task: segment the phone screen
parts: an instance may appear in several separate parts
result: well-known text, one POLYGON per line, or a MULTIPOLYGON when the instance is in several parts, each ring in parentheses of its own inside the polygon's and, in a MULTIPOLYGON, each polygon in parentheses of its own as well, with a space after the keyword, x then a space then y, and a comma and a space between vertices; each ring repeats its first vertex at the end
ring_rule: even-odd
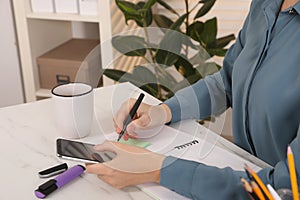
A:
POLYGON ((63 139, 57 139, 56 143, 57 147, 57 153, 58 157, 84 162, 89 163, 94 163, 105 162, 111 160, 116 156, 113 152, 96 152, 93 148, 94 145, 91 144, 74 141, 63 139))

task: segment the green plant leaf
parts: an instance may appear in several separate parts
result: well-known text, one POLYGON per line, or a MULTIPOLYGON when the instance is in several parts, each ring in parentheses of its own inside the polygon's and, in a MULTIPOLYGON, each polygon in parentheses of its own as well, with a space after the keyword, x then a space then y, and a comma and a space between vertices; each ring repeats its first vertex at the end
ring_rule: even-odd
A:
POLYGON ((195 21, 209 12, 217 0, 199 0, 200 8, 194 18, 194 22, 184 30, 183 24, 186 20, 189 13, 184 13, 180 16, 177 12, 167 0, 140 0, 136 1, 124 0, 115 0, 119 9, 123 12, 126 22, 130 20, 134 21, 139 27, 147 27, 151 25, 154 19, 156 24, 164 33, 162 40, 157 44, 147 44, 145 37, 131 36, 120 36, 114 37, 112 43, 115 49, 128 56, 146 56, 148 51, 154 54, 154 59, 156 63, 152 64, 154 66, 136 66, 131 73, 118 70, 107 71, 103 74, 121 82, 128 81, 156 97, 161 99, 165 99, 172 96, 175 91, 194 83, 205 76, 219 70, 220 66, 207 61, 213 56, 224 56, 227 50, 225 48, 231 41, 235 39, 233 34, 225 36, 217 39, 217 22, 216 18, 209 19, 205 22, 195 21), (176 20, 172 20, 168 15, 152 14, 152 7, 157 4, 161 5, 166 11, 176 15, 176 20), (186 79, 178 83, 172 75, 175 69, 186 79), (187 54, 194 54, 192 57, 187 54), (197 66, 198 70, 193 66, 197 66))
POLYGON ((118 7, 123 13, 125 18, 126 23, 127 25, 129 20, 134 20, 138 26, 142 27, 146 27, 152 24, 152 13, 151 8, 147 9, 146 9, 143 7, 150 6, 151 6, 154 0, 150 0, 148 5, 147 6, 145 2, 139 2, 136 4, 133 3, 128 1, 119 0, 115 0, 118 7))
POLYGON ((186 18, 187 17, 187 13, 181 16, 174 22, 170 28, 170 29, 175 30, 179 30, 180 28, 180 27, 186 18))
POLYGON ((138 79, 141 83, 145 84, 150 83, 157 83, 157 81, 156 77, 152 71, 146 67, 142 66, 135 66, 133 71, 132 74, 136 79, 137 81, 138 79))
POLYGON ((138 2, 137 5, 139 7, 139 11, 141 16, 141 20, 136 22, 139 25, 137 26, 143 27, 147 27, 151 25, 153 17, 151 8, 147 9, 143 8, 147 5, 146 4, 145 2, 138 2))
POLYGON ((153 66, 155 66, 154 70, 156 73, 159 79, 163 79, 164 80, 159 82, 162 83, 163 83, 167 82, 168 83, 163 85, 174 84, 178 83, 177 82, 175 78, 165 69, 165 66, 163 66, 160 64, 157 63, 153 66))
POLYGON ((103 69, 103 74, 109 78, 115 81, 122 82, 130 81, 134 79, 133 78, 132 74, 126 72, 121 70, 113 69, 105 69, 104 71, 103 69))
POLYGON ((175 10, 169 5, 164 1, 162 0, 158 0, 158 3, 162 6, 168 10, 172 13, 178 15, 180 15, 175 11, 177 10, 175 10))
POLYGON ((170 66, 174 64, 178 59, 178 55, 180 55, 182 47, 182 40, 183 34, 177 31, 176 31, 171 30, 167 31, 160 43, 159 45, 159 49, 155 55, 155 59, 158 63, 166 66, 170 66))
POLYGON ((213 6, 215 4, 216 0, 207 0, 205 1, 201 1, 199 2, 204 4, 203 5, 199 10, 195 16, 194 19, 195 21, 198 18, 203 16, 209 12, 213 6))
POLYGON ((119 8, 124 14, 137 15, 139 15, 140 14, 138 10, 139 10, 139 7, 135 4, 131 2, 120 0, 115 0, 116 4, 119 8))
POLYGON ((208 53, 212 56, 216 55, 217 56, 224 57, 226 55, 227 49, 207 49, 208 53))
POLYGON ((160 49, 159 49, 156 54, 155 56, 156 62, 164 66, 165 67, 174 65, 178 59, 179 55, 172 52, 160 49))
POLYGON ((129 20, 133 20, 137 23, 142 23, 142 17, 139 11, 139 6, 131 2, 120 0, 115 0, 116 4, 121 11, 123 12, 125 19, 127 25, 129 20))
POLYGON ((198 73, 196 73, 186 78, 175 85, 174 86, 171 91, 175 93, 176 92, 181 89, 187 87, 201 79, 203 77, 198 73))
POLYGON ((204 63, 205 61, 205 57, 203 55, 196 53, 198 54, 194 54, 189 60, 191 64, 195 65, 199 65, 200 63, 204 63))
POLYGON ((149 43, 148 45, 148 49, 152 51, 156 52, 159 47, 159 45, 153 43, 149 43))
POLYGON ((149 9, 159 0, 148 0, 147 3, 142 7, 145 9, 149 9))
POLYGON ((230 35, 225 36, 217 39, 211 44, 207 47, 211 48, 220 49, 218 48, 223 48, 227 45, 233 40, 235 40, 235 38, 234 34, 230 34, 230 35))
POLYGON ((197 49, 195 44, 193 43, 191 38, 187 36, 183 36, 185 37, 182 37, 182 44, 192 48, 196 50, 197 49))
POLYGON ((216 40, 217 32, 217 21, 216 17, 213 18, 208 20, 204 23, 204 27, 203 30, 201 34, 201 39, 206 45, 207 46, 214 42, 216 40))
POLYGON ((193 74, 190 76, 186 78, 190 84, 194 84, 195 83, 204 77, 200 76, 202 75, 198 73, 194 73, 196 74, 193 74))
POLYGON ((196 71, 203 77, 208 76, 206 75, 210 75, 218 71, 219 71, 219 69, 216 63, 214 62, 206 62, 208 63, 200 64, 200 65, 196 67, 196 71))
POLYGON ((182 55, 178 57, 178 59, 175 64, 174 64, 178 72, 184 76, 185 77, 191 76, 191 75, 195 73, 195 70, 193 66, 188 60, 185 55, 181 54, 182 55))
POLYGON ((146 52, 147 45, 145 40, 143 37, 133 36, 116 36, 112 38, 112 43, 113 47, 121 53, 126 55, 129 56, 145 56, 146 52))
POLYGON ((147 83, 143 78, 146 76, 142 75, 145 73, 151 76, 151 73, 154 77, 153 73, 146 69, 140 66, 137 66, 135 67, 139 69, 132 73, 129 73, 121 70, 111 69, 105 69, 103 72, 103 74, 109 78, 110 78, 115 81, 122 82, 129 82, 140 88, 154 96, 157 97, 158 91, 158 84, 152 83, 151 82, 147 83))
POLYGON ((187 27, 187 35, 189 36, 194 40, 199 42, 203 41, 201 39, 201 35, 204 29, 204 23, 199 21, 197 21, 193 23, 187 27))
POLYGON ((168 29, 171 27, 174 22, 172 20, 165 16, 160 14, 155 14, 153 15, 156 25, 157 23, 157 26, 161 28, 168 29))
POLYGON ((207 3, 211 1, 212 0, 200 0, 199 3, 207 3))
POLYGON ((197 46, 196 47, 197 51, 190 59, 189 57, 189 61, 193 66, 205 63, 205 61, 211 58, 211 56, 207 51, 205 48, 200 45, 199 45, 197 46))
MULTIPOLYGON (((159 77, 158 75, 158 81, 160 85, 164 90, 168 92, 169 91, 173 88, 173 86, 177 84, 177 82, 176 82, 172 84, 171 80, 170 82, 168 78, 164 78, 167 76, 164 76, 160 75, 159 77)), ((171 76, 170 73, 168 76, 171 76)))
POLYGON ((136 85, 140 88, 153 95, 153 96, 157 96, 158 92, 158 82, 153 72, 146 67, 142 66, 135 66, 133 71, 132 74, 133 77, 136 82, 140 85, 136 85))

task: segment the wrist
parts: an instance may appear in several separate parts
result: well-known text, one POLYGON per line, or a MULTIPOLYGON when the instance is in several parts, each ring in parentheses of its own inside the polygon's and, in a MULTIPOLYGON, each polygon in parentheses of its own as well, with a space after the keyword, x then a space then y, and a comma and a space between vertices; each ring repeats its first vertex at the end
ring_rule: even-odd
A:
POLYGON ((156 164, 157 162, 157 166, 156 169, 148 173, 146 173, 147 178, 145 178, 149 181, 148 182, 160 183, 160 177, 162 165, 165 158, 165 156, 160 154, 154 154, 153 156, 157 157, 153 160, 156 164))
POLYGON ((171 110, 167 104, 161 103, 159 106, 163 109, 165 114, 165 118, 164 123, 167 124, 171 122, 172 118, 172 114, 171 110))

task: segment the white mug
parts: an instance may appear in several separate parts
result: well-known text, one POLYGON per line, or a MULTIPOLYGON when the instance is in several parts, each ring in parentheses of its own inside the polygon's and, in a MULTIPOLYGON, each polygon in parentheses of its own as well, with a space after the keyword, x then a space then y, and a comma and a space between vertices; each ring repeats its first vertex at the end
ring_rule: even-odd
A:
POLYGON ((61 131, 62 136, 66 138, 81 138, 86 136, 90 133, 93 120, 94 106, 94 95, 92 86, 84 83, 69 83, 56 86, 52 90, 52 98, 56 115, 56 120, 59 132, 61 131))

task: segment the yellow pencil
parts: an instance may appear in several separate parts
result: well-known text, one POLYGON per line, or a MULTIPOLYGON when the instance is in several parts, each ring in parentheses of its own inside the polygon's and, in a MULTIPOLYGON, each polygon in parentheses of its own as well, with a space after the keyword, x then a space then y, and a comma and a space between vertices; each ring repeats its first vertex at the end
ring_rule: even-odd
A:
POLYGON ((252 188, 246 179, 242 178, 240 179, 242 184, 242 185, 246 191, 252 193, 253 192, 252 188))
POLYGON ((253 191, 251 186, 246 179, 242 178, 240 179, 242 184, 242 185, 245 190, 246 191, 247 191, 249 196, 251 200, 254 200, 253 196, 251 195, 253 195, 253 191))
POLYGON ((293 199, 296 200, 294 199, 298 200, 299 198, 298 189, 296 173, 294 159, 294 157, 290 146, 288 146, 287 153, 288 163, 290 175, 291 187, 292 187, 293 199))
POLYGON ((255 172, 254 172, 246 163, 245 168, 252 176, 254 180, 258 185, 261 189, 262 191, 266 196, 269 200, 274 200, 274 199, 270 193, 266 186, 255 172))
POLYGON ((265 198, 262 192, 258 186, 254 181, 251 181, 251 186, 254 193, 258 198, 260 200, 265 200, 265 198))

